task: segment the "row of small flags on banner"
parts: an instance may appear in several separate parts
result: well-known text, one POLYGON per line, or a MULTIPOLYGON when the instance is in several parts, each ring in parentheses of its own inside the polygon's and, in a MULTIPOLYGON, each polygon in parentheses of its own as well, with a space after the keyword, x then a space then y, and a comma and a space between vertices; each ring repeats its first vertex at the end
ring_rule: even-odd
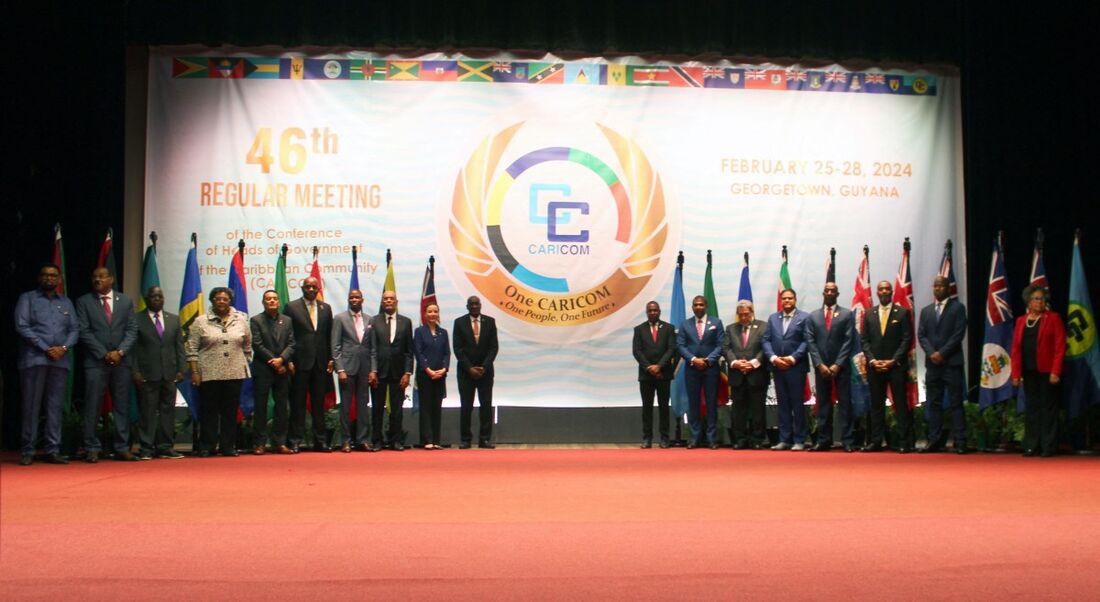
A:
POLYGON ((178 79, 266 79, 301 80, 415 81, 486 83, 709 88, 836 92, 933 96, 937 94, 936 76, 854 72, 833 69, 813 70, 759 66, 738 66, 633 65, 583 62, 456 60, 409 60, 237 57, 173 57, 172 62, 172 77, 178 79))
MULTIPOLYGON (((1100 404, 1100 344, 1080 250, 1080 230, 1074 236, 1068 308, 1066 314, 1067 349, 1064 375, 1066 411, 1071 418, 1078 416, 1089 405, 1100 404)), ((1003 232, 994 239, 985 309, 985 324, 981 365, 979 404, 982 409, 1022 395, 1008 378, 1014 325, 1005 265, 1003 232)), ((185 263, 179 310, 181 327, 186 331, 205 308, 197 258, 197 235, 193 233, 185 263)), ((854 285, 851 305, 858 331, 862 332, 864 314, 874 306, 869 271, 869 248, 864 246, 854 285)), ((910 262, 911 243, 906 237, 894 285, 893 302, 915 313, 910 262)), ((234 291, 234 308, 247 314, 247 288, 244 269, 244 243, 242 239, 230 261, 227 287, 234 291)), ((680 251, 675 265, 668 319, 674 326, 687 320, 683 279, 684 254, 680 251)), ((852 403, 856 415, 863 415, 870 397, 861 352, 852 357, 852 403)), ((161 284, 156 255, 157 234, 152 232, 144 255, 141 282, 142 292, 161 284)), ((1044 236, 1039 229, 1032 258, 1029 285, 1049 287, 1043 257, 1044 236)), ((287 245, 283 245, 276 264, 274 290, 278 293, 280 312, 290 302, 286 274, 287 245)), ((421 288, 420 319, 425 324, 427 306, 436 302, 434 278, 434 257, 429 258, 421 288)), ((672 409, 679 418, 685 415, 688 403, 682 362, 676 372, 671 394, 672 409)), ((713 277, 713 256, 708 249, 703 287, 708 316, 719 317, 713 277)), ((64 248, 60 225, 56 225, 52 261, 62 269, 57 293, 67 295, 64 248)), ((953 244, 947 240, 938 275, 947 278, 951 298, 958 298, 952 258, 953 244)), ((916 336, 909 349, 908 405, 918 405, 916 369, 916 336)), ((96 263, 115 274, 112 230, 108 230, 96 263)), ((745 252, 737 299, 753 301, 749 268, 749 254, 745 252)), ((782 246, 777 290, 791 288, 787 246, 782 246)), ((197 393, 191 389, 189 377, 178 385, 193 414, 198 417, 197 393)), ((396 291, 392 254, 386 249, 386 274, 382 292, 396 291)), ((323 282, 316 246, 309 274, 320 283, 319 299, 323 299, 323 282)), ((359 289, 357 246, 353 247, 349 290, 359 289)), ((835 249, 831 249, 827 260, 825 282, 835 282, 835 249)), ((252 394, 242 395, 240 419, 252 412, 252 394)), ((728 386, 719 386, 719 405, 728 404, 728 386)), ((805 398, 808 404, 815 401, 807 379, 805 398)), ((65 407, 71 407, 71 369, 65 407)), ((139 311, 145 310, 144 299, 135 300, 139 311)), ((336 402, 334 397, 325 400, 327 408, 336 402)), ((110 398, 106 399, 104 412, 109 411, 110 398)), ((780 305, 777 292, 777 312, 780 305)))

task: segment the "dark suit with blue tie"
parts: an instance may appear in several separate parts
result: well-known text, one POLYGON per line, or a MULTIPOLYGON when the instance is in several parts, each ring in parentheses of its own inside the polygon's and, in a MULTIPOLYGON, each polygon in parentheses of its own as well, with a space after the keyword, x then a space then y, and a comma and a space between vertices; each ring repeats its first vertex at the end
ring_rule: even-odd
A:
POLYGON ((926 414, 928 425, 928 447, 939 448, 942 438, 943 404, 945 387, 948 394, 948 411, 952 420, 952 434, 956 450, 965 449, 965 415, 963 405, 965 394, 965 377, 962 344, 967 328, 967 314, 964 306, 957 300, 947 299, 938 315, 935 302, 922 309, 917 335, 919 344, 925 353, 926 401, 926 414), (930 357, 936 351, 943 357, 943 364, 935 364, 930 357))
POLYGON ((851 401, 850 359, 856 347, 854 314, 848 309, 835 305, 828 310, 832 316, 827 321, 824 307, 811 312, 806 329, 810 366, 814 373, 817 404, 817 421, 816 444, 828 446, 832 444, 833 428, 833 390, 835 385, 835 400, 838 406, 842 442, 847 446, 853 445, 854 418, 852 414, 851 401), (827 368, 837 364, 839 372, 831 377, 824 377, 818 368, 823 365, 827 368))
POLYGON ((796 308, 786 320, 787 324, 784 328, 785 312, 776 312, 770 316, 763 340, 763 347, 765 356, 772 368, 779 412, 779 443, 796 444, 805 443, 808 438, 808 429, 805 416, 804 399, 805 382, 809 364, 807 356, 808 346, 806 332, 806 326, 809 320, 809 314, 796 308), (796 364, 783 370, 774 364, 774 358, 792 356, 796 364))
POLYGON ((114 429, 113 446, 115 451, 128 452, 130 447, 129 404, 132 377, 130 353, 137 340, 138 329, 132 300, 125 294, 111 291, 111 319, 109 323, 99 294, 92 292, 77 298, 76 311, 80 329, 80 340, 84 348, 84 369, 86 381, 83 414, 83 445, 87 452, 99 452, 102 447, 95 428, 105 389, 109 386, 112 396, 114 429), (107 365, 104 358, 109 352, 118 350, 123 354, 121 362, 114 366, 107 365))
POLYGON ((688 415, 693 443, 699 443, 701 429, 699 403, 701 392, 705 397, 707 412, 707 439, 713 445, 717 444, 717 390, 719 378, 719 361, 725 336, 725 332, 722 322, 717 318, 704 316, 701 337, 695 316, 685 320, 677 334, 677 348, 681 356, 687 363, 684 369, 688 401, 688 415), (707 364, 705 369, 697 369, 691 365, 692 358, 704 358, 707 364))

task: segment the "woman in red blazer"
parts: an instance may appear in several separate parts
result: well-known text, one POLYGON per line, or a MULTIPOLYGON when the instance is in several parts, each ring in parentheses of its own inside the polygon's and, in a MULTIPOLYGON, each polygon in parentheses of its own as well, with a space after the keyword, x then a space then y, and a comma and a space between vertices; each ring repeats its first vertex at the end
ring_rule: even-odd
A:
POLYGON ((1049 308, 1049 291, 1044 287, 1030 286, 1025 289, 1023 296, 1027 306, 1027 313, 1016 319, 1011 356, 1013 385, 1019 386, 1023 382, 1025 397, 1025 415, 1024 456, 1040 455, 1048 458, 1055 454, 1057 446, 1057 430, 1060 395, 1060 380, 1066 348, 1066 337, 1063 322, 1059 315, 1049 308))

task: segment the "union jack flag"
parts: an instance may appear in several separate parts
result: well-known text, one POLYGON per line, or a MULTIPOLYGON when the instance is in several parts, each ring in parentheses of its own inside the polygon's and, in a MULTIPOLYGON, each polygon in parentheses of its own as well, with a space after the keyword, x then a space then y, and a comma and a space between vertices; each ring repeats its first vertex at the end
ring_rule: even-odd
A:
POLYGON ((846 73, 837 71, 830 71, 825 74, 827 84, 828 83, 842 83, 846 81, 846 73))
POLYGON ((1029 284, 1033 286, 1050 287, 1046 276, 1043 258, 1044 235, 1041 228, 1037 230, 1031 268, 1029 284))
POLYGON ((807 81, 807 76, 806 72, 802 70, 791 69, 786 71, 787 81, 807 81))
POLYGON ((866 84, 885 84, 885 74, 866 74, 864 80, 866 84))
POLYGON ((999 245, 997 245, 994 250, 992 266, 988 288, 986 308, 987 326, 997 326, 1011 320, 1013 316, 1008 299, 1008 284, 999 245))
POLYGON ((704 78, 725 78, 726 76, 725 68, 719 67, 704 67, 704 78))
MULTIPOLYGON (((910 251, 910 242, 907 237, 903 244, 903 252, 901 262, 895 282, 893 302, 909 311, 911 317, 914 310, 914 301, 909 259, 910 251)), ((910 408, 914 407, 919 403, 916 368, 916 339, 915 332, 911 332, 910 346, 908 353, 907 401, 910 408)), ((915 327, 914 321, 910 319, 909 328, 913 331, 915 327)))
POLYGON ((494 62, 492 67, 492 71, 495 72, 512 73, 512 62, 494 62))
POLYGON ((746 80, 767 80, 767 75, 766 70, 762 69, 747 69, 745 73, 746 73, 746 80))

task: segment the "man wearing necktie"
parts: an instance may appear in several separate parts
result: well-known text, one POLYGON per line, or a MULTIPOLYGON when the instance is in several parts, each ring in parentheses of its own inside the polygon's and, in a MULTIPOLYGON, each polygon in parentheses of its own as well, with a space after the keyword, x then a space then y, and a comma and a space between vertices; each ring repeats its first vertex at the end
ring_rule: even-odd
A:
POLYGON ((267 410, 269 396, 273 401, 274 418, 271 433, 272 452, 282 454, 295 453, 287 444, 289 421, 290 366, 295 352, 296 342, 291 318, 279 312, 279 296, 275 290, 265 290, 262 297, 263 311, 249 319, 253 353, 252 366, 254 403, 253 418, 253 455, 263 455, 268 441, 267 410))
POLYGON ((127 295, 113 291, 114 278, 106 267, 94 269, 92 276, 92 291, 80 297, 76 303, 76 311, 80 327, 80 340, 84 348, 85 391, 83 412, 83 443, 86 454, 85 462, 97 463, 101 449, 101 443, 97 435, 96 427, 105 390, 109 387, 112 398, 113 434, 114 459, 125 461, 137 460, 130 450, 129 398, 132 379, 130 353, 137 339, 137 323, 135 318, 133 302, 127 295))
POLYGON ((386 442, 395 452, 404 450, 403 407, 405 392, 413 373, 414 361, 412 323, 410 319, 397 313, 398 301, 395 291, 384 291, 382 298, 382 312, 371 319, 370 326, 373 337, 369 351, 369 367, 368 382, 371 388, 372 447, 381 450, 386 442), (389 405, 389 428, 383 441, 383 427, 387 401, 389 405))
POLYGON ((928 443, 920 452, 933 452, 942 449, 942 432, 944 391, 947 391, 947 410, 951 418, 955 453, 966 454, 964 400, 966 391, 963 352, 963 342, 967 328, 967 316, 965 308, 958 300, 950 298, 950 284, 946 277, 937 276, 933 284, 934 302, 921 310, 917 335, 918 342, 925 354, 926 399, 925 404, 928 427, 928 443))
POLYGON ((862 335, 862 347, 868 366, 867 374, 870 396, 870 437, 862 451, 875 452, 885 449, 885 406, 888 386, 892 394, 894 412, 897 418, 898 442, 897 449, 898 453, 908 453, 913 450, 914 441, 911 410, 908 405, 906 388, 908 353, 912 335, 912 319, 909 310, 892 303, 893 291, 891 283, 884 280, 877 283, 876 290, 880 303, 865 314, 862 335))
POLYGON ((457 365, 456 375, 460 399, 460 448, 470 448, 473 436, 471 427, 474 397, 477 396, 479 421, 478 442, 479 448, 495 448, 492 438, 493 416, 492 404, 494 377, 494 362, 499 350, 497 331, 494 318, 481 313, 481 302, 478 296, 469 296, 466 305, 468 313, 456 319, 452 330, 453 342, 453 352, 457 365))
POLYGON ((674 374, 677 359, 675 332, 670 323, 660 320, 660 306, 655 300, 646 304, 646 321, 636 326, 634 330, 632 348, 634 357, 638 364, 638 378, 642 404, 642 415, 643 435, 642 448, 651 448, 653 435, 653 422, 652 415, 654 395, 657 397, 660 441, 659 446, 663 449, 669 447, 669 408, 670 384, 674 374))
POLYGON ((352 451, 375 451, 370 443, 370 412, 369 408, 370 390, 368 380, 370 351, 373 339, 370 329, 369 317, 362 313, 363 296, 360 290, 354 289, 348 293, 348 310, 336 315, 333 322, 332 340, 332 353, 340 391, 340 414, 343 439, 341 451, 348 453, 352 451), (351 410, 353 403, 356 411, 355 422, 351 418, 351 410))
POLYGON ((717 390, 719 379, 719 361, 726 332, 719 318, 707 316, 707 302, 704 296, 696 296, 691 303, 694 316, 684 321, 677 333, 677 347, 682 359, 688 363, 685 367, 685 380, 688 402, 688 417, 692 435, 686 446, 690 449, 702 444, 701 433, 700 398, 706 403, 707 419, 706 438, 711 449, 718 449, 717 420, 717 390))
POLYGON ((313 451, 331 452, 325 421, 324 399, 329 386, 334 365, 331 355, 332 308, 317 296, 321 286, 316 278, 308 277, 302 281, 302 297, 287 304, 283 312, 291 319, 295 340, 294 359, 290 367, 292 375, 292 392, 288 440, 291 451, 298 451, 305 436, 306 399, 308 394, 314 443, 313 451))
POLYGON ((133 380, 138 392, 140 460, 150 460, 155 456, 163 458, 178 459, 184 456, 174 450, 176 386, 182 379, 187 366, 178 316, 163 310, 164 294, 159 286, 151 286, 144 295, 146 311, 136 314, 137 336, 134 352, 133 380))
POLYGON ((762 343, 767 323, 755 318, 753 302, 741 299, 736 307, 737 323, 727 327, 723 350, 728 367, 732 421, 731 435, 734 449, 759 449, 764 447, 767 440, 765 418, 766 395, 769 381, 769 374, 764 364, 765 358, 762 343))
POLYGON ((833 403, 837 405, 843 448, 846 452, 854 452, 854 419, 851 406, 850 358, 856 348, 854 316, 850 309, 838 306, 839 287, 833 282, 827 282, 823 290, 823 306, 810 314, 807 330, 807 340, 811 366, 815 376, 815 394, 817 402, 817 418, 816 441, 810 451, 830 451, 833 441, 833 403))
POLYGON ((779 440, 771 449, 801 451, 805 449, 809 438, 804 401, 805 387, 809 364, 807 356, 808 347, 806 330, 809 314, 796 307, 797 300, 796 291, 786 288, 780 294, 781 310, 769 316, 768 325, 763 338, 763 351, 773 373, 778 406, 779 440))

